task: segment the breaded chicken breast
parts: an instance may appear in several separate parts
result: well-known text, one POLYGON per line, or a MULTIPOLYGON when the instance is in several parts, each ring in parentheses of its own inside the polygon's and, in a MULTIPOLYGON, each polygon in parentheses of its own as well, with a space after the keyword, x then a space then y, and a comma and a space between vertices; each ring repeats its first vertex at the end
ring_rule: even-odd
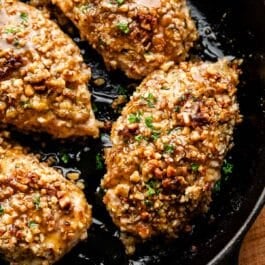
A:
POLYGON ((65 178, 58 172, 44 163, 40 163, 34 155, 27 153, 26 149, 16 144, 12 143, 4 137, 6 133, 1 132, 0 139, 0 187, 1 191, 0 196, 0 252, 11 264, 28 265, 47 265, 52 264, 60 258, 81 240, 86 238, 87 230, 92 222, 91 211, 91 206, 87 203, 83 192, 76 186, 65 178))
POLYGON ((80 31, 81 34, 102 56, 108 69, 121 69, 129 78, 140 79, 151 73, 155 69, 166 67, 174 62, 179 62, 186 58, 188 51, 192 46, 198 35, 194 23, 191 18, 186 4, 186 0, 82 0, 68 0, 64 1, 52 0, 52 2, 59 6, 66 16, 70 18, 80 31))
POLYGON ((20 2, 11 0, 2 0, 0 4, 0 118, 2 123, 11 124, 24 131, 29 131, 46 132, 56 137, 63 138, 74 136, 90 136, 97 137, 99 133, 98 127, 98 123, 95 119, 91 106, 90 98, 90 94, 87 88, 88 81, 91 75, 90 69, 84 63, 79 50, 72 40, 63 33, 56 24, 45 17, 41 12, 34 8, 20 2))
POLYGON ((134 252, 134 242, 139 239, 145 240, 157 235, 164 235, 169 238, 178 237, 180 231, 189 228, 189 222, 194 215, 206 212, 211 201, 211 196, 214 185, 219 180, 221 167, 225 156, 232 144, 233 127, 241 120, 239 109, 236 99, 236 86, 238 82, 238 74, 237 65, 221 60, 215 63, 205 62, 183 62, 167 71, 158 70, 147 77, 141 84, 133 95, 130 101, 123 110, 121 116, 113 126, 111 136, 113 147, 106 152, 106 158, 107 172, 102 182, 102 186, 105 190, 104 202, 114 222, 123 233, 123 237, 128 253, 134 252))

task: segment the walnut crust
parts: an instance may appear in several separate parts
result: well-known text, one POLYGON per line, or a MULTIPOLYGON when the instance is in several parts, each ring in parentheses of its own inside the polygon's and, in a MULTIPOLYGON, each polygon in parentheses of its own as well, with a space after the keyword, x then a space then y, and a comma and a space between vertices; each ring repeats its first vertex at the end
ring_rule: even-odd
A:
POLYGON ((23 131, 45 132, 59 138, 63 138, 77 136, 90 136, 97 137, 99 134, 98 123, 95 119, 90 100, 91 95, 87 89, 87 85, 91 75, 90 69, 84 63, 79 49, 69 37, 65 35, 55 23, 45 17, 43 13, 32 7, 17 1, 9 0, 3 0, 0 4, 0 118, 3 123, 11 124, 23 131))
POLYGON ((81 34, 102 56, 108 69, 121 69, 129 78, 140 79, 146 76, 156 69, 166 67, 180 61, 185 59, 189 50, 198 36, 195 25, 190 16, 185 0, 126 0, 122 1, 108 0, 70 0, 64 1, 52 0, 53 3, 59 6, 66 16, 70 18, 79 29, 81 34))
POLYGON ((133 238, 122 236, 128 253, 133 253, 135 238, 144 240, 163 233, 166 237, 173 238, 177 237, 180 231, 190 229, 189 222, 194 215, 207 211, 210 203, 213 186, 220 177, 220 170, 225 155, 232 145, 232 136, 234 127, 241 119, 239 112, 239 107, 236 101, 236 86, 238 82, 238 74, 237 65, 221 60, 215 63, 201 62, 183 62, 167 71, 158 70, 147 77, 137 89, 124 109, 121 116, 113 126, 111 136, 113 147, 106 152, 106 160, 107 172, 102 181, 102 186, 106 191, 104 202, 115 224, 125 233, 133 238))
POLYGON ((26 149, 9 141, 7 132, 1 132, 0 139, 0 187, 1 191, 0 198, 0 251, 11 264, 28 265, 48 265, 52 264, 60 258, 81 240, 85 239, 87 235, 87 230, 91 224, 92 220, 91 211, 91 206, 87 203, 83 192, 71 182, 67 180, 58 172, 44 163, 40 163, 34 155, 28 154, 26 149))

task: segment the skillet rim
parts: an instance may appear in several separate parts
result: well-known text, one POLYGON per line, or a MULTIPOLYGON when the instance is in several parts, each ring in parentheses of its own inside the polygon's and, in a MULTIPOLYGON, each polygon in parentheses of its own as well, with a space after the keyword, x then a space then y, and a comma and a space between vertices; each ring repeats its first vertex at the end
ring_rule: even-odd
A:
POLYGON ((231 259, 235 262, 237 262, 242 241, 243 240, 246 233, 247 233, 251 226, 254 222, 264 206, 265 206, 265 188, 264 186, 263 190, 257 200, 252 210, 246 219, 244 223, 224 247, 224 248, 215 255, 207 264, 208 265, 225 265, 223 264, 231 265, 231 259))

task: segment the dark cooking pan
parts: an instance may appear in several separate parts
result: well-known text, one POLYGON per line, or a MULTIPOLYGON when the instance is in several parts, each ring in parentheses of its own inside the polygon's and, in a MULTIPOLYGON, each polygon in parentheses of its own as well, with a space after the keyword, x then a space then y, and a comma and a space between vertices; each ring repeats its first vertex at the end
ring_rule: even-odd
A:
MULTIPOLYGON (((96 140, 86 139, 62 142, 53 140, 45 136, 33 137, 14 133, 14 136, 23 144, 31 146, 33 151, 40 153, 43 161, 52 156, 55 161, 55 166, 62 170, 65 174, 70 171, 80 171, 85 182, 87 199, 93 206, 94 221, 89 233, 87 241, 81 243, 61 260, 57 265, 149 265, 153 264, 182 265, 206 265, 237 264, 238 250, 242 239, 263 205, 265 200, 265 56, 265 0, 225 0, 221 1, 203 0, 194 0, 189 2, 193 16, 200 31, 201 39, 192 52, 191 57, 198 56, 205 60, 215 60, 219 57, 225 56, 243 58, 241 82, 238 88, 238 95, 241 111, 244 117, 243 123, 237 127, 235 134, 235 146, 225 159, 233 166, 233 173, 224 176, 216 188, 212 205, 209 213, 194 220, 192 231, 171 242, 167 242, 162 239, 158 239, 138 245, 135 255, 131 257, 126 256, 122 245, 118 239, 118 230, 112 223, 101 201, 102 192, 98 187, 104 172, 104 165, 102 159, 102 149, 110 144, 108 138, 108 129, 102 132, 101 139, 96 140)), ((93 70, 93 78, 90 85, 93 91, 94 109, 98 118, 107 121, 115 120, 119 114, 119 108, 114 111, 111 107, 112 102, 119 94, 123 94, 125 98, 132 93, 136 83, 127 79, 119 72, 107 73, 99 57, 85 42, 81 41, 76 33, 71 33, 75 40, 84 52, 84 57, 93 70), (106 80, 104 84, 99 85, 98 78, 106 80)))

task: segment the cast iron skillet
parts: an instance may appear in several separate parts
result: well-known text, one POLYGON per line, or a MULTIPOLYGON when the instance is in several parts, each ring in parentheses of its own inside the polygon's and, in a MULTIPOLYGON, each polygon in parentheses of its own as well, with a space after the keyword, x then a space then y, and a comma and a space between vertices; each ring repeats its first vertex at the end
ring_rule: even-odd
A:
MULTIPOLYGON (((215 193, 210 212, 206 215, 194 220, 192 233, 183 235, 173 242, 167 242, 159 238, 138 246, 137 251, 133 257, 127 257, 124 253, 124 249, 118 238, 118 230, 112 223, 101 201, 102 192, 98 187, 105 170, 101 160, 102 148, 109 146, 108 131, 102 132, 100 140, 82 139, 62 142, 53 140, 46 136, 28 136, 14 132, 13 136, 23 144, 30 146, 34 152, 40 153, 43 161, 52 155, 55 160, 55 166, 62 170, 65 175, 70 171, 80 171, 86 186, 85 190, 88 200, 93 206, 93 213, 94 221, 89 233, 88 240, 79 244, 56 265, 151 265, 155 264, 180 265, 230 265, 237 264, 237 251, 247 230, 263 205, 265 200, 265 89, 265 4, 263 0, 224 0, 220 1, 204 0, 190 0, 192 15, 196 21, 202 38, 192 52, 191 57, 200 57, 205 60, 215 61, 218 57, 227 56, 231 58, 243 58, 241 82, 238 88, 238 95, 241 111, 244 116, 244 121, 237 129, 235 133, 235 145, 226 159, 235 166, 232 175, 223 177, 218 190, 215 193)), ((119 109, 115 111, 111 108, 111 103, 119 94, 130 95, 137 83, 131 80, 126 79, 123 74, 118 72, 110 73, 106 71, 100 58, 86 43, 80 40, 76 31, 72 36, 82 50, 86 61, 93 68, 93 79, 90 84, 93 94, 94 108, 98 118, 107 121, 115 120, 119 114, 119 109), (100 77, 105 79, 105 84, 97 87, 94 81, 100 77)))

